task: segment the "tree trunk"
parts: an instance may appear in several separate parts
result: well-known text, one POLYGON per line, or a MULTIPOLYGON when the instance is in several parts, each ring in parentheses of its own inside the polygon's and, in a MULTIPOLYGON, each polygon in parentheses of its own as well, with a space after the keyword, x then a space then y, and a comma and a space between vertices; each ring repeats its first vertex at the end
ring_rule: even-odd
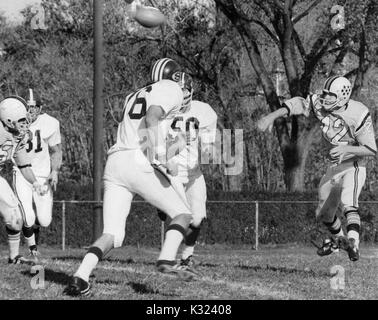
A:
POLYGON ((285 174, 284 176, 286 188, 290 191, 298 191, 303 192, 305 189, 305 171, 306 161, 314 139, 318 127, 313 127, 307 130, 302 130, 303 133, 298 140, 298 142, 296 145, 296 152, 288 152, 292 156, 284 161, 284 170, 285 174), (295 154, 297 158, 293 158, 293 154, 295 154))

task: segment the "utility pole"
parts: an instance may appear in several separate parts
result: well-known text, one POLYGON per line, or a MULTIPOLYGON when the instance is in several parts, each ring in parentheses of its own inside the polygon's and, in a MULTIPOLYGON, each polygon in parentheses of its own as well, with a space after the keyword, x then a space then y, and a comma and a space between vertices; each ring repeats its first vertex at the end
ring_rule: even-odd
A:
POLYGON ((93 0, 93 6, 94 46, 94 86, 93 99, 94 103, 93 114, 93 200, 96 201, 94 205, 93 234, 93 242, 101 235, 103 222, 102 219, 102 206, 101 202, 102 198, 102 185, 103 163, 103 120, 104 106, 103 101, 104 79, 103 74, 104 70, 103 53, 103 22, 104 0, 93 0))

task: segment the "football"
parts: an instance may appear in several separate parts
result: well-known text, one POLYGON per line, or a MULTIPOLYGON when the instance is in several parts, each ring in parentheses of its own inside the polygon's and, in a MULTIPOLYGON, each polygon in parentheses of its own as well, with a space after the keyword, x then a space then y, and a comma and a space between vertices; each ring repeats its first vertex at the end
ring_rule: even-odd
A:
POLYGON ((160 26, 165 23, 166 19, 165 15, 161 13, 162 12, 158 9, 150 6, 145 6, 133 3, 131 3, 130 17, 136 21, 141 25, 144 27, 148 28, 152 28, 160 26))

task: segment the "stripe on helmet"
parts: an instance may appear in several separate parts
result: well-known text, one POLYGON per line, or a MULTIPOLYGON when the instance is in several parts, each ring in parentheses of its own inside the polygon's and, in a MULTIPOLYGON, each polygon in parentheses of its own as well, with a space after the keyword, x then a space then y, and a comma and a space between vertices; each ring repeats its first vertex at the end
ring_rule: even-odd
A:
POLYGON ((152 81, 156 82, 162 79, 164 69, 166 65, 171 59, 167 58, 162 58, 155 63, 152 70, 152 81))
POLYGON ((338 78, 340 77, 338 76, 335 76, 328 78, 325 83, 324 88, 325 90, 329 91, 332 83, 338 78))
POLYGON ((29 106, 30 105, 31 105, 35 106, 36 104, 36 102, 34 98, 33 90, 29 88, 29 98, 27 102, 29 106))

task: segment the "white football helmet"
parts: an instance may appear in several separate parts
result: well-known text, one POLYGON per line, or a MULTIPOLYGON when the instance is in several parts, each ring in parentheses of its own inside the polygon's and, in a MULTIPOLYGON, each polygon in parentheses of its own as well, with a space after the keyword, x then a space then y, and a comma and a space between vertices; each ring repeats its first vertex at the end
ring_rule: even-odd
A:
POLYGON ((27 104, 25 100, 20 97, 16 96, 9 96, 0 102, 0 120, 8 130, 12 134, 17 137, 23 136, 28 131, 29 127, 29 123, 27 117, 27 109, 26 111, 27 104))
POLYGON ((29 88, 28 90, 26 102, 27 102, 28 110, 28 118, 31 124, 32 123, 38 118, 38 117, 42 110, 42 105, 41 101, 32 89, 29 88))
POLYGON ((340 76, 334 76, 328 78, 325 82, 322 92, 320 95, 319 100, 322 107, 327 111, 331 111, 338 108, 342 107, 347 104, 350 98, 352 91, 352 86, 350 82, 347 78, 340 76))

